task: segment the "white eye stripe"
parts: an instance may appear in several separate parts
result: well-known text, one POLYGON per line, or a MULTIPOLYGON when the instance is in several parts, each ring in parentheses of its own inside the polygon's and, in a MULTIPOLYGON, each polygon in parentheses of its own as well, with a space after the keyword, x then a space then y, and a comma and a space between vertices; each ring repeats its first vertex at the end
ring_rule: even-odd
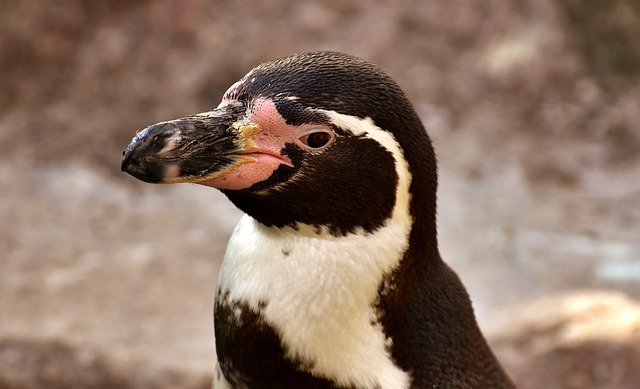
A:
POLYGON ((317 110, 325 114, 329 117, 331 123, 336 126, 357 136, 364 136, 374 140, 391 153, 395 159, 396 171, 399 181, 396 196, 396 202, 393 213, 393 219, 409 227, 413 224, 413 219, 409 213, 411 197, 409 189, 412 179, 412 175, 402 149, 400 145, 391 132, 383 130, 374 123, 372 119, 368 117, 363 119, 348 115, 338 113, 334 111, 324 110, 317 110))

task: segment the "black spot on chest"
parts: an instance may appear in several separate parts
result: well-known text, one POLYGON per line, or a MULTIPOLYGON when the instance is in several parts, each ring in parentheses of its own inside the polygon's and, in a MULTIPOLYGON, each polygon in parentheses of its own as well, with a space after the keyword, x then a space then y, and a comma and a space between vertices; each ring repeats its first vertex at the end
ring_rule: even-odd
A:
MULTIPOLYGON (((307 371, 313 367, 313 362, 289 358, 280 338, 273 327, 266 323, 258 311, 254 310, 247 304, 243 302, 230 300, 228 291, 219 292, 215 302, 214 317, 217 357, 220 367, 225 377, 232 387, 257 389, 264 388, 348 388, 334 384, 329 380, 313 376, 307 371)), ((266 308, 266 302, 260 302, 260 309, 266 308)))

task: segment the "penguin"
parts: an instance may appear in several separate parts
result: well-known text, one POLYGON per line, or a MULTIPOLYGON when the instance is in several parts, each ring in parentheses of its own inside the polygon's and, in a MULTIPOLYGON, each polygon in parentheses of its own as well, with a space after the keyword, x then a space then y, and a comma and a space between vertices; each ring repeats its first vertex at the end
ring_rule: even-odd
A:
POLYGON ((124 152, 121 170, 148 183, 195 183, 219 189, 244 214, 229 240, 218 277, 214 311, 214 327, 218 366, 215 378, 218 388, 353 388, 364 389, 449 388, 515 388, 480 332, 468 293, 456 273, 443 261, 438 247, 436 221, 437 164, 433 145, 416 111, 397 83, 375 64, 344 53, 324 51, 290 55, 257 66, 227 90, 218 106, 210 111, 149 126, 137 134, 124 152))

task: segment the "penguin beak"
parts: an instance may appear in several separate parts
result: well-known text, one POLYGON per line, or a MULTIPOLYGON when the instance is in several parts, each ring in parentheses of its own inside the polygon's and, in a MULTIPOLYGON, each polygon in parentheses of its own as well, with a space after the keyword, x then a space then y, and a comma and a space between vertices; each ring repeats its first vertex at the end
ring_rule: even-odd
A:
POLYGON ((152 125, 137 133, 123 154, 121 170, 145 182, 152 183, 175 183, 188 182, 220 187, 225 185, 214 185, 240 166, 251 162, 255 162, 260 151, 255 145, 253 138, 259 131, 258 127, 245 119, 246 105, 238 101, 231 101, 212 111, 152 125))

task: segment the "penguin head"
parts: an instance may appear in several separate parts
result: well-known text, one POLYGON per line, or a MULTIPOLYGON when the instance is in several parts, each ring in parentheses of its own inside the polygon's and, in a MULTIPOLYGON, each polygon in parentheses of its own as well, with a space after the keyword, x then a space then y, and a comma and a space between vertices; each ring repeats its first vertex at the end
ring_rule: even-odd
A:
MULTIPOLYGON (((436 164, 433 148, 419 117, 398 85, 378 67, 362 59, 336 52, 314 52, 293 55, 265 63, 255 68, 228 89, 217 108, 211 111, 149 126, 137 134, 124 153, 122 170, 145 182, 164 183, 191 182, 218 188, 239 208, 266 226, 298 228, 305 225, 340 236, 359 231, 372 232, 391 220, 411 226, 417 218, 435 219, 436 164)), ((429 227, 435 236, 435 225, 429 227)))

